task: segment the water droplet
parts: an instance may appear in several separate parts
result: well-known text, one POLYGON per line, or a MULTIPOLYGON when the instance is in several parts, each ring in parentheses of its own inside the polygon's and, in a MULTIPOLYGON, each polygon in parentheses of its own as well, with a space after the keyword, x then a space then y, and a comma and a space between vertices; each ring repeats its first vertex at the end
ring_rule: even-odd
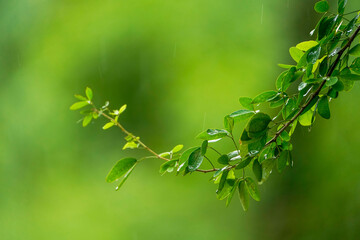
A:
POLYGON ((315 31, 315 29, 314 29, 310 32, 310 36, 314 36, 313 35, 315 31))

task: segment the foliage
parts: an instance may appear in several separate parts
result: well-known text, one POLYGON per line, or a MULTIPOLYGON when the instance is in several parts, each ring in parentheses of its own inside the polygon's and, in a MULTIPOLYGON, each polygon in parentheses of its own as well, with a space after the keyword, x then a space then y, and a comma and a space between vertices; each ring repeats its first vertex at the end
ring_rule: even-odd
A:
POLYGON ((195 172, 212 173, 211 181, 218 185, 216 193, 219 200, 226 199, 226 205, 229 204, 235 192, 238 191, 241 203, 245 212, 249 205, 249 196, 256 201, 260 201, 258 185, 266 181, 275 167, 281 173, 285 168, 293 165, 291 137, 298 125, 312 127, 317 115, 325 119, 330 119, 330 101, 337 98, 341 92, 346 92, 352 89, 355 81, 360 80, 360 44, 353 44, 359 34, 359 13, 354 12, 344 13, 347 0, 339 0, 336 14, 329 12, 329 5, 327 0, 321 0, 315 4, 314 10, 319 13, 324 13, 314 30, 310 33, 315 39, 299 43, 288 51, 295 62, 291 65, 279 64, 280 67, 286 69, 278 77, 275 84, 275 90, 266 91, 253 98, 245 97, 239 97, 240 105, 244 108, 236 111, 224 117, 224 129, 209 129, 198 134, 196 138, 202 140, 199 146, 187 149, 181 153, 184 145, 177 145, 170 151, 158 154, 142 142, 139 137, 126 130, 119 121, 120 115, 127 109, 125 104, 117 110, 111 110, 107 101, 102 107, 97 108, 92 101, 93 93, 90 88, 86 88, 85 96, 75 95, 80 101, 73 104, 69 109, 76 110, 89 106, 90 108, 80 112, 85 115, 82 121, 83 127, 87 126, 92 120, 102 116, 109 120, 102 128, 105 130, 115 126, 121 129, 126 135, 124 149, 146 149, 151 155, 140 159, 130 158, 125 158, 118 161, 111 170, 106 178, 107 182, 112 182, 122 179, 116 188, 120 188, 139 162, 149 158, 157 158, 164 161, 159 170, 160 174, 171 173, 186 175, 195 172), (215 142, 226 139, 230 140, 234 146, 234 151, 227 153, 222 153, 214 148, 215 142), (233 132, 235 124, 244 121, 248 121, 241 133, 240 139, 235 139, 233 132), (265 104, 276 110, 277 114, 273 116, 259 110, 259 106, 265 104), (219 155, 216 160, 208 158, 208 150, 212 150, 219 155), (201 169, 204 160, 209 162, 212 168, 208 169, 201 169), (254 177, 248 175, 250 168, 254 177), (356 15, 349 19, 346 15, 356 15))

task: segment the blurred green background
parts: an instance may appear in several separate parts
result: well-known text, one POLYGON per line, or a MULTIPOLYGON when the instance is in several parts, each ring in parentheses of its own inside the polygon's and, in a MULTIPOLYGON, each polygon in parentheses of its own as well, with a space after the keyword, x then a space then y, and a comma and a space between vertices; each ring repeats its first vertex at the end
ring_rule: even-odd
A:
MULTIPOLYGON (((228 208, 215 197, 215 185, 208 182, 209 175, 197 174, 184 177, 158 174, 159 160, 149 160, 138 166, 121 190, 115 193, 113 185, 105 183, 105 176, 115 162, 125 156, 139 155, 130 150, 120 151, 124 142, 122 133, 115 129, 104 131, 100 127, 106 122, 100 119, 84 129, 76 122, 80 117, 77 113, 69 111, 75 93, 83 93, 86 86, 92 87, 97 105, 109 100, 115 109, 127 102, 128 108, 121 121, 158 152, 169 150, 176 144, 184 143, 187 148, 199 143, 193 137, 203 129, 222 126, 222 116, 241 108, 237 100, 239 96, 253 96, 262 91, 274 88, 275 77, 282 71, 276 63, 291 63, 287 48, 310 38, 309 34, 319 17, 313 10, 314 1, 282 0, 225 1, 205 0, 166 1, 162 0, 89 0, 85 1, 15 0, 0 2, 0 105, 0 239, 339 239, 357 239, 360 233, 360 162, 357 156, 360 140, 358 103, 360 99, 360 89, 358 83, 351 92, 332 102, 332 120, 319 119, 311 131, 305 128, 297 129, 294 145, 295 166, 281 175, 274 172, 265 185, 260 187, 262 202, 251 201, 249 212, 244 213, 236 196, 228 208)), ((355 1, 350 1, 349 9, 355 10, 355 1)), ((231 149, 230 143, 222 149, 231 149)))

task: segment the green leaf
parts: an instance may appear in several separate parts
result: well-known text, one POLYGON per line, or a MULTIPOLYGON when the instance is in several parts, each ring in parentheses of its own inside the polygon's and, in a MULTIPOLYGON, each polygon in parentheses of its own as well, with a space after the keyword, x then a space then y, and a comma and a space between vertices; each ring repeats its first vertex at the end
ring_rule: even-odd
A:
POLYGON ((312 41, 305 41, 300 43, 296 45, 296 49, 297 48, 305 52, 309 50, 309 49, 318 45, 319 43, 315 41, 310 40, 312 41))
POLYGON ((277 165, 279 173, 281 173, 284 169, 285 168, 288 161, 289 155, 289 151, 287 150, 281 152, 279 157, 278 160, 277 165))
POLYGON ((256 201, 260 201, 260 195, 258 189, 257 183, 251 178, 250 177, 246 177, 245 180, 246 184, 248 188, 248 191, 251 197, 256 201))
POLYGON ((301 49, 295 47, 291 47, 289 50, 289 52, 291 56, 294 60, 294 61, 298 63, 304 54, 304 52, 300 50, 301 49))
POLYGON ((282 68, 289 69, 296 66, 293 65, 283 64, 278 64, 278 66, 282 68))
POLYGON ((219 129, 209 129, 207 130, 202 132, 196 137, 197 139, 208 140, 220 139, 225 137, 229 135, 229 132, 225 130, 219 129))
POLYGON ((107 123, 103 126, 104 131, 105 130, 115 125, 114 124, 113 122, 109 122, 107 123))
POLYGON ((347 3, 347 0, 338 0, 338 12, 339 14, 343 14, 345 10, 345 7, 347 3))
POLYGON ((160 167, 159 173, 162 174, 166 173, 167 172, 173 172, 176 166, 177 162, 177 160, 170 160, 172 161, 168 161, 162 164, 160 167))
POLYGON ((228 165, 230 160, 228 156, 229 155, 222 155, 217 159, 218 163, 219 163, 223 165, 228 165))
POLYGON ((201 155, 201 150, 202 149, 198 148, 190 154, 188 161, 188 167, 187 167, 190 172, 196 171, 199 168, 203 161, 204 156, 201 155))
POLYGON ((82 123, 82 126, 85 127, 90 123, 93 117, 93 116, 94 115, 90 114, 86 116, 85 116, 82 123))
POLYGON ((224 117, 224 127, 228 132, 232 132, 234 127, 234 119, 232 118, 228 115, 224 117))
POLYGON ((122 106, 121 106, 118 112, 118 116, 119 115, 125 111, 127 107, 127 105, 125 104, 122 106))
POLYGON ((76 96, 74 97, 82 101, 87 101, 89 100, 85 97, 81 95, 77 94, 73 96, 76 96))
POLYGON ((338 77, 342 80, 355 81, 359 81, 360 79, 360 75, 354 74, 344 74, 346 75, 341 75, 338 77))
POLYGON ((287 142, 290 141, 290 137, 287 131, 283 130, 285 131, 282 131, 280 135, 281 139, 287 142))
POLYGON ((236 169, 240 169, 244 168, 249 165, 252 159, 252 157, 247 157, 239 163, 236 167, 236 169))
POLYGON ((88 105, 89 105, 88 101, 79 101, 81 102, 77 102, 70 106, 70 110, 76 110, 84 107, 88 105))
POLYGON ((247 211, 249 206, 249 198, 247 186, 245 180, 241 180, 239 183, 239 185, 238 190, 241 203, 242 206, 244 211, 247 211))
POLYGON ((235 183, 236 182, 235 179, 226 179, 223 187, 222 190, 217 192, 217 197, 219 200, 223 200, 224 199, 230 195, 232 190, 233 190, 235 183))
POLYGON ((235 182, 232 188, 230 193, 227 198, 226 202, 226 206, 228 206, 230 203, 233 197, 235 192, 236 192, 238 185, 238 180, 236 181, 235 182))
POLYGON ((135 164, 125 175, 124 177, 118 185, 115 190, 118 191, 122 186, 128 178, 133 171, 134 167, 135 169, 135 164))
POLYGON ((109 173, 106 178, 106 181, 110 183, 115 181, 121 177, 134 166, 137 162, 138 161, 134 158, 124 158, 120 160, 113 166, 113 167, 109 173))
POLYGON ((86 91, 86 94, 87 98, 91 101, 93 97, 93 93, 91 89, 88 87, 87 86, 85 93, 86 91))
POLYGON ((299 116, 299 123, 303 126, 310 126, 312 125, 312 121, 313 111, 311 110, 306 111, 304 114, 303 114, 299 116))
POLYGON ((252 104, 262 103, 265 102, 273 100, 278 94, 278 92, 274 91, 266 91, 268 92, 264 92, 258 95, 253 99, 252 104))
POLYGON ((134 141, 130 141, 128 142, 124 145, 122 149, 124 150, 127 149, 137 149, 139 146, 139 144, 134 141))
POLYGON ((262 167, 256 158, 253 163, 252 169, 255 176, 258 182, 261 182, 262 178, 262 167))
POLYGON ((319 115, 326 119, 328 119, 330 118, 330 114, 329 103, 327 97, 328 96, 324 96, 322 97, 321 97, 318 103, 318 107, 317 107, 319 115))
POLYGON ((327 1, 323 0, 318 2, 317 2, 314 7, 315 11, 319 13, 323 13, 328 11, 329 9, 329 5, 327 1))
POLYGON ((328 78, 327 79, 325 85, 326 86, 330 87, 331 86, 337 83, 338 79, 337 77, 330 77, 328 78))
POLYGON ((233 121, 240 121, 245 120, 249 118, 254 115, 254 112, 249 110, 240 110, 236 111, 230 114, 229 116, 235 120, 233 121))
POLYGON ((188 149, 182 153, 179 159, 179 162, 182 163, 187 162, 189 158, 191 153, 200 148, 198 147, 193 147, 188 149))
POLYGON ((349 50, 349 54, 353 56, 360 56, 360 44, 358 44, 349 50))
POLYGON ((271 121, 271 119, 269 115, 262 113, 257 113, 251 118, 246 128, 248 135, 251 138, 256 138, 260 137, 264 135, 268 129, 268 125, 271 121))
POLYGON ((265 160, 262 164, 262 183, 266 181, 272 172, 274 166, 276 162, 275 163, 275 159, 269 159, 265 160))
POLYGON ((205 139, 202 143, 201 150, 201 155, 204 156, 205 156, 207 149, 208 145, 208 141, 206 140, 205 139))
POLYGON ((350 67, 351 70, 359 74, 360 74, 360 57, 358 58, 356 58, 353 62, 350 67))
POLYGON ((177 145, 171 150, 172 153, 176 153, 181 151, 182 150, 184 146, 181 144, 177 145))
POLYGON ((239 100, 240 104, 246 109, 252 111, 254 110, 254 106, 252 104, 252 98, 246 97, 240 97, 239 100))
POLYGON ((307 57, 307 61, 308 63, 315 64, 318 59, 319 59, 321 51, 321 46, 320 44, 312 48, 308 51, 307 57))

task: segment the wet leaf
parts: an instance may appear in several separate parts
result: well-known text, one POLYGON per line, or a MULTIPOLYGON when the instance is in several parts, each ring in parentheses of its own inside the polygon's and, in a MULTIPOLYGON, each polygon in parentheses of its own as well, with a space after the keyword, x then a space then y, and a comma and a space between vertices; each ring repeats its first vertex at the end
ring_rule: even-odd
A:
POLYGON ((256 158, 253 163, 252 169, 255 176, 258 182, 261 182, 262 178, 262 167, 256 158))
POLYGON ((202 149, 198 148, 190 154, 188 161, 188 165, 187 167, 190 172, 196 171, 200 166, 202 164, 203 160, 204 157, 201 154, 201 150, 202 149))
POLYGON ((167 172, 173 172, 176 166, 177 162, 177 160, 170 160, 172 161, 168 161, 162 164, 160 167, 159 173, 162 174, 166 173, 167 172))
POLYGON ((245 180, 246 184, 248 188, 248 191, 251 197, 256 201, 260 201, 260 195, 258 189, 257 183, 251 178, 250 177, 246 177, 245 180))
POLYGON ((201 155, 204 156, 205 156, 207 149, 208 145, 208 141, 206 140, 204 140, 201 147, 201 155))
POLYGON ((202 132, 195 138, 199 139, 208 140, 220 139, 225 137, 229 135, 228 131, 220 129, 209 129, 207 130, 202 132))
POLYGON ((230 114, 229 116, 235 120, 233 121, 240 121, 245 120, 249 118, 254 115, 254 112, 249 110, 240 110, 236 111, 230 114))
POLYGON ((318 59, 319 59, 321 50, 321 46, 320 44, 312 48, 308 51, 307 58, 307 62, 313 64, 315 64, 318 59))
POLYGON ((319 44, 318 42, 314 41, 310 40, 312 41, 308 41, 302 42, 296 45, 296 49, 297 48, 305 52, 309 50, 310 48, 314 47, 319 44))
POLYGON ((271 121, 271 117, 270 119, 269 115, 262 113, 257 113, 251 118, 246 128, 248 135, 251 138, 257 138, 265 134, 268 128, 268 125, 271 121))
POLYGON ((287 150, 283 151, 282 151, 279 156, 277 165, 279 173, 281 173, 284 169, 285 168, 288 161, 289 155, 289 151, 287 150))

